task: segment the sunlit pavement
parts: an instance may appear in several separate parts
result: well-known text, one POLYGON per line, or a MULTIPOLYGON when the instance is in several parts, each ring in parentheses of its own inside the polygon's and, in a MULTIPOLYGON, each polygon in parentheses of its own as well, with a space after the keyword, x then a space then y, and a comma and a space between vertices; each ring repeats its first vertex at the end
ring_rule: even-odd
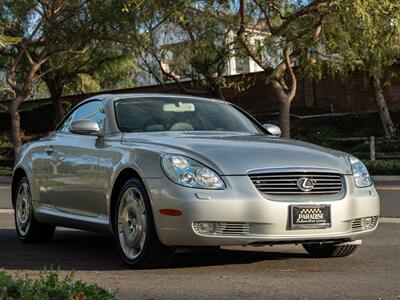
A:
POLYGON ((304 299, 358 298, 367 299, 400 299, 400 197, 400 182, 391 182, 391 184, 377 184, 382 206, 381 215, 385 217, 376 232, 364 241, 359 250, 349 257, 332 259, 311 259, 300 246, 252 247, 236 247, 218 252, 190 253, 178 255, 172 268, 157 270, 128 270, 120 260, 112 237, 74 230, 58 229, 53 242, 45 244, 26 245, 19 242, 15 235, 11 212, 5 189, 0 189, 0 267, 12 273, 26 273, 35 275, 46 266, 52 266, 68 272, 74 271, 76 278, 98 283, 99 285, 119 290, 119 298, 124 299, 185 299, 214 298, 233 299, 237 298, 304 299))

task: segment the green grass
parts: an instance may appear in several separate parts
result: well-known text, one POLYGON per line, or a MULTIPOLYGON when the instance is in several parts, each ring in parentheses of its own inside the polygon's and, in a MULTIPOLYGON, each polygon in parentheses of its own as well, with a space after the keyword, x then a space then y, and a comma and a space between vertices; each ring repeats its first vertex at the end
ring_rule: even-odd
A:
POLYGON ((369 171, 371 175, 400 175, 400 160, 378 160, 374 161, 368 160, 364 160, 364 162, 369 171))
POLYGON ((45 271, 41 272, 39 278, 35 279, 31 279, 27 276, 20 276, 12 277, 3 272, 0 271, 0 300, 68 300, 77 299, 82 300, 86 299, 99 300, 112 300, 116 299, 115 292, 102 288, 95 284, 88 284, 79 280, 74 282, 72 274, 62 277, 55 271, 45 271))

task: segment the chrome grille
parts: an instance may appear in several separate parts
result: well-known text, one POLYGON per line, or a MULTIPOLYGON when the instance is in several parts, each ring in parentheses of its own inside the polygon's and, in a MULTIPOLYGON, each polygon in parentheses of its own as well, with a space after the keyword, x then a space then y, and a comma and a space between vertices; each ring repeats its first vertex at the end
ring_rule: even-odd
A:
POLYGON ((223 222, 218 222, 216 228, 216 234, 229 235, 245 235, 250 233, 250 224, 248 223, 243 223, 223 222))
POLYGON ((294 173, 271 173, 253 174, 249 175, 250 179, 258 190, 265 194, 288 195, 318 194, 335 194, 340 193, 343 189, 343 179, 341 175, 333 173, 316 173, 298 172, 294 173), (314 185, 313 189, 309 191, 303 191, 298 187, 297 182, 301 177, 305 177, 311 179, 314 185))
POLYGON ((363 230, 362 225, 361 217, 360 219, 356 219, 352 221, 351 228, 353 232, 356 231, 361 231, 363 230))
MULTIPOLYGON (((249 223, 235 222, 210 222, 215 224, 215 231, 211 233, 202 233, 205 234, 209 234, 214 235, 212 234, 223 235, 246 235, 250 233, 250 229, 251 225, 249 223)), ((193 227, 196 232, 199 232, 199 222, 195 222, 194 224, 193 222, 193 227)))

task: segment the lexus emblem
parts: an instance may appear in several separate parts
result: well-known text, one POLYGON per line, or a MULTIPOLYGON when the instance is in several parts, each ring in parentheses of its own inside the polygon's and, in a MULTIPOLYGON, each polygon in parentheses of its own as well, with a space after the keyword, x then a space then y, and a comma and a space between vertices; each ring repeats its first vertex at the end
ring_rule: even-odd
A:
POLYGON ((314 187, 314 181, 311 179, 307 177, 302 177, 297 180, 297 185, 300 190, 304 192, 308 192, 312 190, 314 187))

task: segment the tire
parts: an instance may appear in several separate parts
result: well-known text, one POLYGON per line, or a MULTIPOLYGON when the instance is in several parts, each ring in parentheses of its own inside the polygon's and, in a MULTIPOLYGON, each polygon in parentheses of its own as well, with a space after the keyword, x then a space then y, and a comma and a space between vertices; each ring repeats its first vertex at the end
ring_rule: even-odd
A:
POLYGON ((348 256, 354 252, 358 247, 360 245, 344 245, 322 244, 303 244, 304 249, 313 257, 319 258, 338 257, 343 257, 348 256))
POLYGON ((29 183, 26 177, 23 177, 18 184, 17 192, 14 199, 15 206, 14 213, 14 217, 16 229, 17 234, 20 240, 25 243, 32 243, 45 242, 51 240, 54 234, 55 230, 55 226, 48 224, 43 224, 36 221, 34 216, 32 200, 29 183))
POLYGON ((132 268, 161 268, 166 267, 171 263, 173 256, 172 250, 159 241, 154 223, 150 201, 145 188, 141 181, 135 177, 127 181, 120 190, 115 211, 114 224, 116 241, 119 253, 125 262, 132 268))

